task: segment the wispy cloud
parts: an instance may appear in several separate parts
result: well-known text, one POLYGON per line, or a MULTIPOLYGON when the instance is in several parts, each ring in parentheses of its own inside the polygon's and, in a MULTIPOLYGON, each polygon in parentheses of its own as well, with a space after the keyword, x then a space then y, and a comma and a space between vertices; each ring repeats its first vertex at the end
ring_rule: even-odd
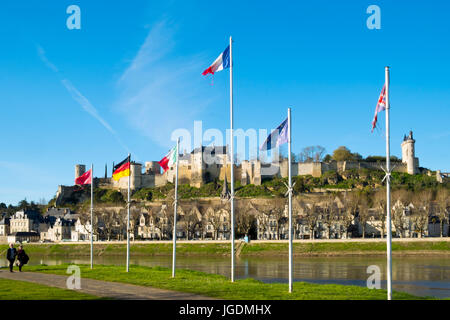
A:
MULTIPOLYGON (((98 111, 84 95, 67 79, 64 78, 60 80, 62 84, 70 94, 75 101, 81 106, 83 110, 100 122, 115 138, 118 143, 128 152, 130 152, 128 148, 122 141, 116 132, 103 117, 101 117, 98 111)), ((58 68, 47 58, 45 50, 41 46, 37 45, 38 55, 47 67, 59 75, 61 74, 58 68)))
POLYGON ((57 67, 47 59, 45 51, 41 46, 37 45, 38 54, 41 60, 45 63, 47 67, 54 71, 55 73, 59 73, 59 71, 57 67))
POLYGON ((186 56, 178 57, 173 53, 176 46, 176 26, 165 20, 153 25, 129 66, 123 73, 116 84, 121 95, 115 107, 128 119, 130 124, 142 134, 162 146, 166 147, 173 143, 170 139, 173 131, 179 128, 189 128, 193 126, 193 122, 199 114, 211 101, 198 92, 202 85, 201 72, 205 66, 205 60, 197 56, 186 56))

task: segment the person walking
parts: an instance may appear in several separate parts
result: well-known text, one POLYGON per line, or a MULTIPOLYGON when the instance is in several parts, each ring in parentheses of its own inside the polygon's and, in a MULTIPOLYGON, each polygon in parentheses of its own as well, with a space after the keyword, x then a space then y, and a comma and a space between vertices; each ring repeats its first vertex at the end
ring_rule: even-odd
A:
POLYGON ((22 245, 20 245, 18 250, 17 253, 17 259, 19 263, 19 272, 22 272, 22 269, 23 265, 27 264, 27 263, 29 259, 28 255, 25 252, 22 245))
POLYGON ((14 244, 12 243, 9 244, 10 248, 8 248, 6 257, 10 264, 9 266, 10 272, 13 272, 14 261, 15 261, 17 255, 17 251, 14 247, 14 244))

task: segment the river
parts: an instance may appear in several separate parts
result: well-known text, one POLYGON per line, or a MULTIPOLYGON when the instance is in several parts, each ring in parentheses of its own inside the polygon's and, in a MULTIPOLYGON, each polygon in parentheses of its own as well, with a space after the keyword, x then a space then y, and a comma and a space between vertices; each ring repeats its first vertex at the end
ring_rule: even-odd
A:
MULTIPOLYGON (((317 283, 325 283, 366 286, 368 277, 367 268, 371 265, 379 266, 381 273, 381 287, 386 288, 386 258, 379 256, 354 256, 352 257, 295 257, 294 262, 294 281, 303 281, 317 283)), ((442 298, 450 298, 450 260, 448 256, 393 256, 393 290, 406 292, 420 296, 432 296, 442 298)), ((288 262, 287 257, 242 257, 236 259, 236 278, 240 279, 249 277, 266 282, 280 282, 287 283, 288 271, 288 262)), ((230 276, 230 259, 225 257, 177 256, 177 268, 186 268, 211 273, 221 274, 226 276, 230 276)), ((75 257, 51 256, 33 256, 30 261, 31 265, 43 264, 52 265, 64 263, 81 264, 89 264, 89 257, 85 256, 75 257)), ((156 266, 171 267, 171 256, 131 256, 131 264, 147 266, 156 266)), ((125 254, 123 257, 112 256, 96 257, 93 263, 119 265, 125 265, 125 254)), ((0 265, 6 266, 6 260, 1 260, 0 265)))

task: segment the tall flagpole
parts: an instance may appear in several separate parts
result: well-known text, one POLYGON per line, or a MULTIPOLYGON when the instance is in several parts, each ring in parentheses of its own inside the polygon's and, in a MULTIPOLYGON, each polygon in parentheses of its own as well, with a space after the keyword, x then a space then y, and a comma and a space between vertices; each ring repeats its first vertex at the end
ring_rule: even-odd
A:
POLYGON ((230 198, 231 204, 231 282, 234 282, 235 253, 234 238, 235 238, 234 229, 235 220, 234 213, 234 157, 233 126, 233 67, 232 44, 232 38, 231 35, 229 39, 230 55, 230 146, 231 152, 230 156, 231 164, 230 172, 231 178, 231 200, 230 198))
POLYGON ((130 256, 130 192, 131 172, 131 156, 130 152, 128 156, 129 166, 128 185, 128 190, 127 209, 127 229, 126 227, 127 233, 127 249, 126 272, 129 272, 130 256))
POLYGON ((91 206, 90 210, 91 216, 91 229, 90 236, 91 240, 90 247, 90 266, 92 270, 93 268, 93 186, 94 182, 93 169, 93 164, 91 164, 91 206))
POLYGON ((289 190, 288 189, 289 197, 289 291, 291 294, 293 287, 293 241, 292 218, 292 193, 293 191, 292 186, 291 155, 291 108, 288 108, 288 161, 289 165, 288 168, 289 186, 288 184, 289 190))
POLYGON ((177 139, 176 156, 176 168, 175 187, 174 212, 173 233, 173 251, 172 272, 172 277, 175 277, 176 259, 176 244, 177 232, 176 234, 177 228, 177 212, 178 190, 178 174, 179 152, 179 138, 177 139))
POLYGON ((392 236, 391 231, 391 208, 390 185, 390 145, 390 123, 389 114, 390 110, 389 95, 389 67, 385 67, 385 75, 386 97, 386 165, 387 177, 386 181, 387 185, 387 196, 386 201, 387 217, 386 215, 387 223, 387 282, 388 300, 392 300, 392 255, 391 240, 392 236))

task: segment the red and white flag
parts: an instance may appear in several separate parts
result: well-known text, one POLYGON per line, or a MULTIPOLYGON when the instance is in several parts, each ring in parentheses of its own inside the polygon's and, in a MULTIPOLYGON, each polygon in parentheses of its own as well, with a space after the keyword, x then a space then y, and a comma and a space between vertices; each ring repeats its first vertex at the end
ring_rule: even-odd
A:
POLYGON ((75 183, 76 185, 80 185, 91 184, 92 182, 92 172, 93 171, 89 170, 82 175, 75 179, 75 183))
POLYGON ((386 85, 384 85, 379 97, 378 101, 376 106, 375 113, 372 123, 372 133, 376 126, 377 120, 377 116, 379 112, 386 110, 386 85))
POLYGON ((165 172, 172 166, 176 163, 178 155, 178 153, 177 146, 176 146, 172 148, 167 155, 162 158, 158 163, 160 164, 164 171, 165 172))

